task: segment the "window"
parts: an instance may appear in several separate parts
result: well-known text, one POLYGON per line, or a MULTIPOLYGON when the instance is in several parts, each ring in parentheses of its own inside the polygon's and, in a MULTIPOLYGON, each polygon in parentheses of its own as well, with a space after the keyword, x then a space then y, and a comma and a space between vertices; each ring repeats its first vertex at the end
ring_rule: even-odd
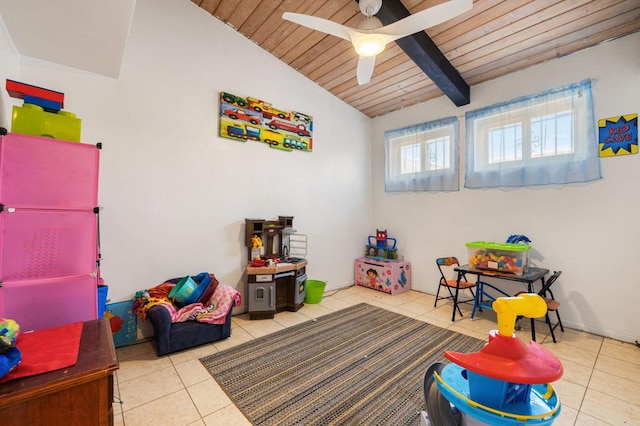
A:
POLYGON ((458 120, 454 117, 385 132, 386 167, 385 174, 385 192, 418 191, 459 191, 458 164, 458 120))
POLYGON ((466 160, 465 187, 474 188, 523 186, 585 182, 601 178, 590 84, 589 80, 556 89, 539 94, 468 112, 466 116, 466 160))

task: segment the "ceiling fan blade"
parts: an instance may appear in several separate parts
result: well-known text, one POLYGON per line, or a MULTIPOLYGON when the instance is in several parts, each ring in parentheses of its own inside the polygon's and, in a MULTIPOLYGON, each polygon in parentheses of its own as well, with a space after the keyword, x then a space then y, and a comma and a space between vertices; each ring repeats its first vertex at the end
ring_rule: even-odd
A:
POLYGON ((352 29, 332 21, 313 16, 289 12, 285 12, 282 17, 286 20, 290 21, 309 28, 315 30, 342 38, 351 42, 350 32, 352 29))
POLYGON ((473 0, 451 0, 444 3, 431 7, 376 30, 377 33, 383 34, 388 36, 393 40, 404 37, 434 26, 453 18, 471 9, 473 5, 473 0))
POLYGON ((375 64, 375 56, 360 56, 357 67, 357 80, 359 85, 363 85, 369 82, 373 73, 374 68, 375 64))

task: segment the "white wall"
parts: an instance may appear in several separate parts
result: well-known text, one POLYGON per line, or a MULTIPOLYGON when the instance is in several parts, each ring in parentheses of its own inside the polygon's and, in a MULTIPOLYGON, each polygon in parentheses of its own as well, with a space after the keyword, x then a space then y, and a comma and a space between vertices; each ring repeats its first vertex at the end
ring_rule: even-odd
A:
MULTIPOLYGON (((18 66, 19 58, 14 45, 8 33, 4 22, 0 18, 0 81, 3 82, 1 90, 6 93, 4 89, 4 83, 9 75, 18 75, 18 66)), ((0 126, 10 130, 11 111, 12 102, 10 102, 8 96, 0 96, 0 126)))
MULTIPOLYGON (((462 190, 452 193, 384 193, 384 173, 373 173, 374 224, 398 239, 399 248, 413 264, 413 289, 435 294, 439 275, 435 263, 436 257, 453 256, 466 259, 466 241, 503 241, 511 234, 525 234, 533 240, 533 264, 553 270, 563 270, 555 294, 560 299, 563 322, 568 326, 628 341, 638 340, 640 317, 635 295, 640 285, 634 266, 637 261, 640 233, 638 185, 640 181, 640 154, 601 159, 603 180, 583 184, 512 189, 462 190)), ((457 108, 444 97, 373 120, 374 147, 372 169, 384 171, 384 131, 453 115, 461 120, 461 182, 464 182, 464 113, 469 110, 585 79, 591 77, 596 119, 640 112, 640 33, 632 35, 492 81, 471 88, 471 105, 457 108)))
MULTIPOLYGON (((113 79, 26 57, 19 58, 19 66, 0 68, 0 78, 9 78, 65 92, 65 109, 76 113, 83 120, 82 141, 88 143, 102 142, 100 183, 101 233, 103 260, 102 274, 109 286, 109 298, 113 301, 131 299, 137 290, 152 287, 170 278, 205 271, 214 272, 220 281, 242 290, 248 253, 244 243, 244 218, 277 219, 278 214, 294 216, 294 227, 309 236, 308 278, 327 280, 329 289, 352 284, 353 259, 359 255, 372 226, 370 170, 371 153, 369 119, 316 85, 192 3, 184 0, 138 0, 119 78, 113 79), (253 141, 244 143, 218 137, 218 96, 221 91, 268 100, 277 108, 304 112, 314 117, 314 152, 282 152, 253 141)), ((2 100, 7 103, 8 95, 3 90, 2 100)), ((21 101, 11 99, 12 104, 21 105, 21 101)))

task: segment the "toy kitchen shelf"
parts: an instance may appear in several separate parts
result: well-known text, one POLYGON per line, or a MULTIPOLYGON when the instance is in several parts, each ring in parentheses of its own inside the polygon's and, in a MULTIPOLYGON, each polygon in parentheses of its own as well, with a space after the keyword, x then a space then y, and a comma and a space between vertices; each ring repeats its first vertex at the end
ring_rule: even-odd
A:
POLYGON ((276 312, 289 311, 295 312, 303 306, 306 293, 306 283, 307 277, 306 272, 307 260, 294 263, 280 263, 273 266, 252 267, 248 266, 246 270, 247 276, 247 288, 248 310, 250 319, 273 319, 276 312))
POLYGON ((295 256, 306 255, 306 236, 299 236, 293 226, 293 216, 279 216, 277 221, 267 221, 263 219, 245 219, 245 239, 249 256, 249 264, 246 269, 246 296, 250 320, 259 319, 273 319, 276 312, 289 311, 297 311, 302 307, 306 293, 306 270, 307 262, 304 258, 295 256))

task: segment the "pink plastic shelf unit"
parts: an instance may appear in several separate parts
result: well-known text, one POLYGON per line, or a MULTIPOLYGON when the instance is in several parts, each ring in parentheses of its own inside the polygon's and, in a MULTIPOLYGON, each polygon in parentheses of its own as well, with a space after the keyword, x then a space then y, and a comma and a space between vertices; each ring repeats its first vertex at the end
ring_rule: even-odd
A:
POLYGON ((96 318, 97 306, 97 277, 90 275, 83 275, 35 280, 5 281, 0 288, 0 317, 14 319, 20 326, 21 332, 53 327, 79 321, 88 321, 96 318))
POLYGON ((16 209, 12 211, 0 211, 0 281, 68 276, 94 273, 96 268, 97 254, 97 214, 91 211, 36 210, 16 209))
POLYGON ((77 143, 20 134, 8 134, 0 138, 0 204, 11 207, 50 209, 91 209, 98 206, 99 149, 94 145, 77 143))

